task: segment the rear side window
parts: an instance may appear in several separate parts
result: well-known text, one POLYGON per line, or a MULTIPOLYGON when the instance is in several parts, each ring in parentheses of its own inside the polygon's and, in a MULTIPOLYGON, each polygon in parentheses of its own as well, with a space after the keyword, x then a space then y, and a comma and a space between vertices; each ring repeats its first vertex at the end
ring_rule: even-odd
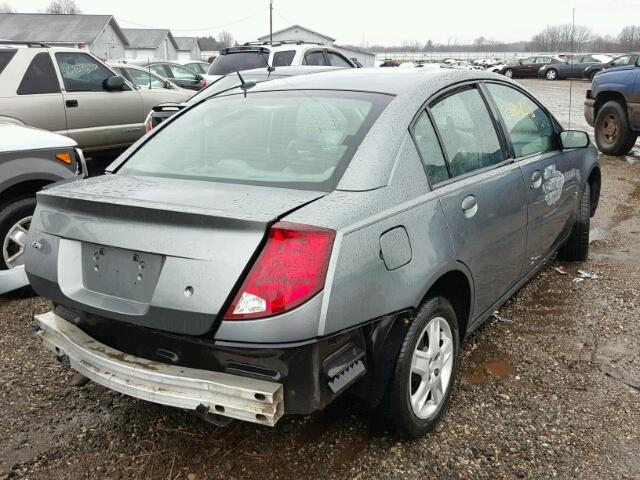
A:
POLYGON ((433 117, 443 142, 449 163, 451 175, 455 177, 499 163, 504 160, 500 143, 491 118, 483 99, 477 89, 473 88, 462 91, 446 97, 431 107, 433 117))
POLYGON ((322 51, 316 51, 305 54, 303 65, 322 66, 326 66, 324 55, 322 51))
POLYGON ((32 60, 18 88, 17 95, 60 93, 60 86, 49 53, 43 52, 37 54, 32 60))
POLYGON ((209 71, 209 75, 225 75, 232 72, 268 67, 268 59, 269 51, 261 53, 257 51, 242 51, 225 54, 218 56, 210 66, 209 71))
POLYGON ((413 133, 414 139, 429 181, 432 186, 448 179, 449 175, 445 160, 439 143, 433 127, 427 113, 423 112, 415 124, 413 133))
POLYGON ((58 64, 67 92, 92 91, 99 92, 104 90, 103 85, 104 80, 113 76, 112 72, 100 62, 87 54, 79 53, 57 53, 56 57, 58 64))
POLYGON ((3 70, 4 70, 11 60, 15 54, 17 50, 0 50, 0 74, 1 74, 3 70))
POLYGON ((327 54, 328 59, 329 63, 331 66, 342 67, 352 67, 352 65, 342 56, 334 52, 333 52, 328 51, 327 54))
POLYGON ((287 66, 291 65, 296 52, 292 50, 293 51, 286 51, 276 52, 273 57, 272 66, 276 67, 287 66))
POLYGON ((513 147, 516 159, 557 149, 556 137, 550 117, 534 102, 524 94, 511 87, 495 84, 488 84, 487 87, 506 125, 513 147))

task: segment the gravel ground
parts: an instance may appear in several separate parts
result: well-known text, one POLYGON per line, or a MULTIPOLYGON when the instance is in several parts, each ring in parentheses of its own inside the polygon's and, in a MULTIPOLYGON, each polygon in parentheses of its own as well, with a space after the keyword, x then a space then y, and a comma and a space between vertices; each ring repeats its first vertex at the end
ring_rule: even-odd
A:
MULTIPOLYGON (((462 350, 461 370, 450 407, 434 433, 415 441, 399 441, 370 420, 366 408, 349 398, 341 398, 324 411, 308 417, 286 417, 273 429, 235 422, 225 429, 206 424, 187 413, 132 399, 91 383, 79 389, 71 386, 73 374, 65 370, 33 339, 30 317, 51 307, 47 301, 37 298, 0 297, 0 392, 2 408, 0 416, 0 478, 114 478, 184 479, 227 478, 489 478, 640 479, 640 205, 640 147, 630 157, 602 157, 603 184, 600 208, 592 223, 591 259, 581 264, 552 263, 502 308, 500 314, 513 322, 489 321, 467 339, 462 350), (598 276, 579 280, 578 268, 598 276)), ((527 81, 523 82, 542 99, 564 124, 568 124, 568 82, 527 81)), ((581 108, 587 83, 575 81, 572 120, 573 128, 585 128, 581 108)))

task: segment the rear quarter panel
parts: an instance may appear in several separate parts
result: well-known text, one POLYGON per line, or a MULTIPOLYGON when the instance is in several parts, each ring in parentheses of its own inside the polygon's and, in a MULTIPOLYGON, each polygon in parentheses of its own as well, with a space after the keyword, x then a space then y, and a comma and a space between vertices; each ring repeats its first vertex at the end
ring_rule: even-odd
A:
POLYGON ((429 188, 418 154, 411 138, 406 134, 395 162, 389 186, 365 192, 337 191, 293 213, 286 220, 333 228, 338 232, 324 291, 322 313, 318 327, 318 336, 330 334, 387 314, 419 305, 429 287, 442 273, 455 268, 455 256, 439 199, 429 188), (381 235, 396 227, 404 227, 410 240, 411 258, 408 263, 394 270, 388 269, 381 255, 381 235))

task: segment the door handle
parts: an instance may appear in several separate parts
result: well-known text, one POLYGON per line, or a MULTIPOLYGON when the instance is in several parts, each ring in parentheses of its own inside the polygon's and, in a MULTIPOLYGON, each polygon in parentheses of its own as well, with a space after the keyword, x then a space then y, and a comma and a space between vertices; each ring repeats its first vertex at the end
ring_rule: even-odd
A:
POLYGON ((468 195, 463 199, 461 207, 465 218, 470 218, 474 216, 477 212, 478 206, 476 198, 472 195, 468 195))
POLYGON ((540 187, 542 183, 542 175, 540 171, 536 170, 532 173, 531 177, 531 181, 530 188, 532 189, 536 189, 540 187))
POLYGON ((70 100, 66 100, 65 105, 70 108, 78 107, 79 105, 78 100, 72 99, 70 100))

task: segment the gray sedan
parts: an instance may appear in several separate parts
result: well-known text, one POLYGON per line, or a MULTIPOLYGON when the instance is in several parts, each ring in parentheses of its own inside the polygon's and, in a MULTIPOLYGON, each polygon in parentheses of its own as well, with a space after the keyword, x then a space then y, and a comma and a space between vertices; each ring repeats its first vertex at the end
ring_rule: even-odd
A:
POLYGON ((284 413, 305 414, 321 409, 348 389, 375 408, 401 435, 418 436, 430 431, 448 403, 456 375, 460 342, 558 253, 565 260, 584 260, 588 254, 589 222, 599 202, 600 172, 596 152, 583 132, 565 131, 542 105, 518 85, 496 74, 432 69, 363 69, 306 75, 246 86, 208 99, 178 113, 132 147, 109 168, 111 174, 49 189, 39 194, 27 252, 27 273, 35 291, 55 301, 56 309, 37 318, 40 339, 65 363, 94 381, 131 396, 186 409, 218 424, 232 418, 273 426, 284 413))

